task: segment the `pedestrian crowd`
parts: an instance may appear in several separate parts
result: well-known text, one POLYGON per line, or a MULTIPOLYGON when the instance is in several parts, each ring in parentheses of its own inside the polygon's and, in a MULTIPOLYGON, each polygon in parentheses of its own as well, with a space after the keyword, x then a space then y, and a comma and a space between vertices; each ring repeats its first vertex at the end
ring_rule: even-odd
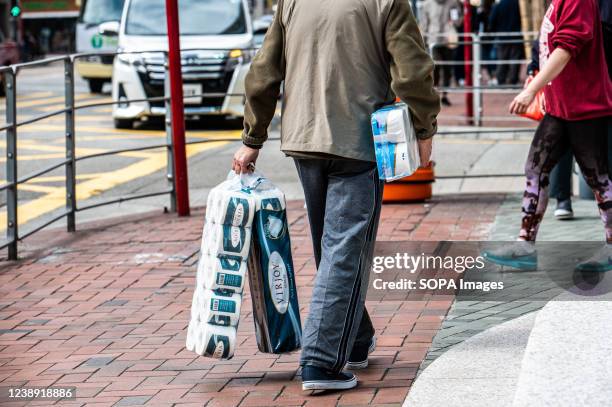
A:
MULTIPOLYGON (((473 33, 486 33, 482 40, 482 61, 500 61, 500 63, 483 65, 487 74, 490 85, 518 85, 521 80, 520 69, 521 63, 525 58, 525 38, 521 35, 506 35, 510 33, 518 33, 522 31, 519 0, 478 0, 470 2, 469 9, 470 20, 467 25, 473 33)), ((464 35, 466 26, 466 8, 463 0, 419 0, 416 8, 419 24, 433 58, 437 62, 435 72, 435 86, 450 87, 453 82, 462 87, 465 83, 464 61, 465 57, 464 35)), ((444 94, 442 100, 443 105, 451 105, 449 98, 444 94)))

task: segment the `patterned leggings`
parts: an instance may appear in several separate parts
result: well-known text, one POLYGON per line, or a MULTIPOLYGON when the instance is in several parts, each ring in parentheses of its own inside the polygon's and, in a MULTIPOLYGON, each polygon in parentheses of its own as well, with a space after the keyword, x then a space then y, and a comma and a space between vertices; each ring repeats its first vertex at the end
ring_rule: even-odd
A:
POLYGON ((548 202, 548 191, 551 171, 567 151, 571 149, 575 156, 587 183, 594 191, 606 232, 607 243, 612 243, 612 185, 608 173, 608 118, 603 118, 579 121, 567 121, 546 115, 538 127, 533 140, 525 169, 527 181, 523 201, 522 210, 523 214, 520 238, 529 241, 535 241, 539 227, 545 213, 548 202))

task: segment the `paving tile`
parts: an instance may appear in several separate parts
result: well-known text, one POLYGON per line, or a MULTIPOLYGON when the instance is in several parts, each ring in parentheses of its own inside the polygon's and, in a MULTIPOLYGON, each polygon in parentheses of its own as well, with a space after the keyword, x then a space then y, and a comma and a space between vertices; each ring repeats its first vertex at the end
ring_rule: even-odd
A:
MULTIPOLYGON (((109 221, 97 223, 74 235, 47 230, 33 236, 22 252, 24 260, 14 263, 0 262, 0 331, 0 376, 0 384, 56 382, 90 386, 78 402, 94 405, 165 405, 169 402, 184 405, 230 406, 235 405, 338 405, 395 404, 402 401, 420 364, 453 300, 392 302, 368 301, 378 338, 378 348, 371 358, 369 368, 358 373, 362 385, 353 392, 314 398, 302 392, 297 372, 299 353, 277 356, 258 353, 253 329, 250 296, 245 294, 239 338, 240 344, 235 360, 223 362, 198 357, 183 348, 204 211, 195 209, 191 218, 178 218, 172 215, 150 216, 124 222, 109 221)), ((380 240, 449 240, 458 230, 473 239, 485 238, 504 197, 490 195, 475 195, 432 200, 429 204, 384 205, 380 226, 380 240)), ((316 273, 303 202, 288 202, 294 261, 304 318, 316 273)), ((488 307, 470 304, 472 314, 484 309, 488 311, 501 304, 492 304, 488 307)))
POLYGON ((151 398, 150 396, 128 396, 130 397, 125 397, 121 398, 118 402, 114 404, 114 407, 118 407, 135 406, 145 405, 151 398))

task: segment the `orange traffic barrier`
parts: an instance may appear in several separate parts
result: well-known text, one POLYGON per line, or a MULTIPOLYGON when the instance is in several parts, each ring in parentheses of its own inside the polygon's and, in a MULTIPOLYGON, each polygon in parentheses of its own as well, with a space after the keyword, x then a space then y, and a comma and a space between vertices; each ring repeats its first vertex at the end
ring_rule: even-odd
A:
POLYGON ((384 189, 383 200, 384 203, 410 202, 420 202, 431 198, 433 194, 433 190, 432 185, 435 180, 434 164, 433 163, 426 167, 421 167, 411 176, 392 182, 386 184, 384 189))

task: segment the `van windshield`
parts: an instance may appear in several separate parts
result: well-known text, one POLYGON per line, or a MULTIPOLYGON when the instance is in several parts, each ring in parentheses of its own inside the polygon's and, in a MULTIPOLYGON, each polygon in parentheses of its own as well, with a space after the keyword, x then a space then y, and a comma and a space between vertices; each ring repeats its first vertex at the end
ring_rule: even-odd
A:
POLYGON ((83 23, 90 25, 98 25, 104 22, 113 21, 120 21, 123 7, 125 0, 85 0, 82 5, 80 20, 83 23))
MULTIPOLYGON (((210 35, 243 34, 247 32, 247 25, 242 0, 178 0, 181 35, 210 35)), ((165 0, 131 0, 126 21, 126 35, 167 35, 165 0)))

